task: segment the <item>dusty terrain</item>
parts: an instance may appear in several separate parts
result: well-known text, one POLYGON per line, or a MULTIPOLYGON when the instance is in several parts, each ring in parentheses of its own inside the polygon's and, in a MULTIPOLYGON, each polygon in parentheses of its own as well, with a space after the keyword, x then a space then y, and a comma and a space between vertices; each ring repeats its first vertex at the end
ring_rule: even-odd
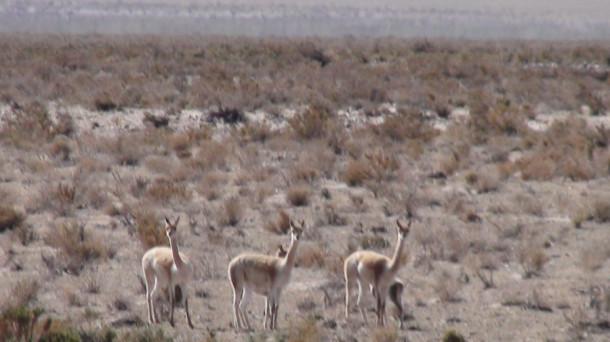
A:
MULTIPOLYGON (((569 71, 568 82, 593 82, 598 107, 576 100, 573 108, 549 105, 545 100, 526 104, 505 100, 514 93, 493 94, 479 102, 475 91, 462 103, 451 101, 436 107, 422 99, 417 106, 394 93, 359 108, 340 103, 335 107, 294 99, 292 103, 243 111, 240 120, 213 120, 228 110, 214 106, 111 107, 118 97, 90 100, 46 98, 62 93, 37 86, 36 102, 26 97, 30 84, 6 72, 1 110, 0 188, 2 211, 0 278, 3 339, 17 335, 13 308, 43 308, 34 336, 48 334, 43 325, 51 317, 56 325, 49 330, 73 329, 90 340, 102 340, 103 332, 113 331, 120 340, 163 340, 163 336, 178 341, 288 340, 301 341, 438 341, 448 330, 454 330, 470 341, 607 341, 610 337, 608 322, 610 299, 610 169, 607 78, 591 79, 608 68, 602 65, 592 74, 569 71), (396 240, 395 220, 413 214, 413 224, 399 277, 404 281, 405 328, 398 330, 394 319, 383 330, 361 322, 354 307, 351 321, 345 321, 342 260, 355 249, 369 248, 391 256, 396 240), (257 327, 255 332, 235 332, 232 325, 231 288, 225 272, 230 259, 245 251, 273 254, 278 243, 288 246, 290 236, 281 234, 287 216, 307 223, 292 278, 281 299, 278 332, 262 332, 263 298, 256 296, 249 306, 250 319, 257 327), (190 307, 195 329, 189 331, 182 308, 177 310, 175 329, 167 321, 167 306, 159 330, 147 328, 145 293, 141 278, 140 259, 148 246, 168 243, 162 231, 163 217, 181 217, 178 241, 180 251, 189 256, 196 272, 190 288, 190 307)), ((39 80, 47 87, 63 80, 50 66, 39 80)), ((103 82, 113 70, 103 66, 97 80, 103 82)), ((246 73, 232 77, 233 84, 246 84, 246 73)), ((3 63, 18 68, 18 59, 2 58, 3 63)), ((331 64, 342 61, 336 47, 331 64)), ((549 69, 573 70, 575 63, 549 69)), ((527 88, 530 77, 513 88, 527 88)), ((369 296, 369 320, 373 321, 372 301, 369 296)), ((452 95, 437 87, 437 97, 452 95)), ((306 67, 321 68, 317 63, 305 61, 306 67)), ((474 87, 468 79, 461 79, 462 86, 474 87)), ((151 86, 142 101, 159 88, 151 86)), ((387 65, 401 64, 390 58, 387 65)))

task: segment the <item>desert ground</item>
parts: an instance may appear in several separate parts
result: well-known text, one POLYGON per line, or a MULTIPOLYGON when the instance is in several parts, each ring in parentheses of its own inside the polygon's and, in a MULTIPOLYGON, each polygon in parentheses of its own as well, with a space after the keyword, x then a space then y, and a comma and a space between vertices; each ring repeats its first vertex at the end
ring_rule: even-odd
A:
POLYGON ((610 117, 610 43, 603 41, 486 41, 385 38, 256 38, 185 36, 131 36, 3 34, 0 38, 0 340, 47 341, 447 341, 452 334, 468 341, 608 341, 610 337, 610 117), (226 273, 230 259, 244 252, 275 254, 278 243, 289 248, 288 220, 305 221, 292 276, 281 297, 277 331, 262 330, 264 298, 255 295, 247 309, 254 331, 237 331, 233 325, 232 290, 226 273), (390 303, 387 327, 375 327, 373 299, 365 293, 368 323, 363 323, 355 306, 346 321, 343 261, 353 250, 370 249, 391 257, 397 240, 396 221, 413 221, 397 277, 404 282, 404 327, 399 329, 390 303), (194 329, 188 328, 183 308, 176 308, 175 327, 169 325, 167 300, 159 299, 161 324, 149 326, 140 258, 155 245, 168 246, 163 217, 179 218, 177 244, 195 269, 187 291, 194 329))

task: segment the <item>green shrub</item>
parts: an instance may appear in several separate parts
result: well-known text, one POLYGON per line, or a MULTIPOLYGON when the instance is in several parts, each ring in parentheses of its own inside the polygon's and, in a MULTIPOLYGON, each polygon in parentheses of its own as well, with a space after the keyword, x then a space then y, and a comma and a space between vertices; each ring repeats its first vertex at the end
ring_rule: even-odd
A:
POLYGON ((445 332, 442 337, 441 341, 444 342, 465 342, 465 338, 458 332, 456 330, 450 329, 445 332))
POLYGON ((34 333, 34 327, 40 316, 44 313, 44 309, 38 308, 32 309, 27 306, 27 304, 20 303, 16 305, 9 307, 2 312, 0 316, 0 340, 5 341, 9 341, 13 340, 20 341, 28 341, 32 340, 34 333))

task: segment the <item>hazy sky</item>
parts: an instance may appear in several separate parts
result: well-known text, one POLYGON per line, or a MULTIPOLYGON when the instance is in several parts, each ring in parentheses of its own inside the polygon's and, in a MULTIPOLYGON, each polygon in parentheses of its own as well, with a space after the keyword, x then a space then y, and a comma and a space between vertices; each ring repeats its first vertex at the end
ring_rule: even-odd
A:
POLYGON ((410 37, 461 37, 479 39, 610 39, 610 0, 342 0, 336 1, 320 0, 102 0, 0 0, 0 32, 135 34, 146 33, 256 35, 334 35, 379 36, 390 35, 410 37))

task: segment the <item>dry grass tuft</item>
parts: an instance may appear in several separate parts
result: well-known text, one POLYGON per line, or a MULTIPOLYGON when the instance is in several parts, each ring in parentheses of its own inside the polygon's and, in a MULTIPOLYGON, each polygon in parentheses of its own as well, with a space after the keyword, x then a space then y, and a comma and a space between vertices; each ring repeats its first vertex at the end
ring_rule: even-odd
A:
POLYGON ((43 199, 45 207, 50 209, 60 216, 68 216, 72 215, 77 206, 76 203, 78 191, 76 185, 69 183, 63 183, 59 182, 56 187, 47 187, 43 188, 41 195, 43 199))
POLYGON ((311 191, 307 185, 302 184, 300 185, 295 185, 288 188, 286 192, 286 197, 289 203, 293 205, 298 207, 307 206, 309 202, 309 198, 311 191))
POLYGON ((594 200, 592 204, 592 217, 596 222, 603 223, 610 222, 610 198, 599 198, 594 200))
POLYGON ((264 226, 265 229, 276 234, 285 234, 289 232, 290 226, 290 217, 288 213, 282 209, 278 213, 278 217, 277 221, 273 222, 274 221, 268 221, 264 226))
POLYGON ((137 236, 141 243, 144 250, 147 250, 155 246, 163 245, 167 245, 167 237, 159 218, 153 213, 146 211, 137 211, 134 213, 136 224, 135 228, 137 236))
POLYGON ((299 267, 304 267, 308 268, 313 266, 320 267, 324 267, 325 257, 325 252, 318 246, 312 243, 303 243, 299 248, 299 252, 297 257, 296 264, 299 267))
POLYGON ((64 270, 73 274, 79 274, 89 262, 99 259, 106 259, 113 253, 105 244, 105 240, 96 239, 91 233, 86 231, 85 226, 75 220, 67 220, 55 224, 54 231, 47 235, 45 239, 46 243, 54 247, 59 249, 62 254, 63 264, 64 270))
POLYGON ((522 267, 524 272, 523 277, 528 278, 540 275, 545 265, 549 259, 541 246, 536 245, 531 242, 520 245, 517 251, 517 258, 522 267))
POLYGON ((385 327, 375 327, 373 330, 372 341, 377 342, 391 342, 398 341, 399 339, 399 333, 397 329, 393 327, 389 326, 385 327))
POLYGON ((386 248, 390 246, 390 245, 389 241, 385 238, 381 236, 373 235, 374 236, 369 235, 366 235, 361 237, 360 242, 360 246, 362 249, 369 250, 381 250, 386 248))
POLYGON ((285 336, 285 341, 290 342, 299 342, 318 341, 322 340, 323 335, 321 329, 317 324, 317 320, 312 316, 307 316, 298 323, 290 328, 288 332, 287 336, 285 336))
POLYGON ((175 200, 182 203, 190 199, 192 194, 188 188, 187 190, 186 184, 168 180, 166 179, 158 179, 152 184, 146 187, 146 196, 152 200, 162 204, 167 204, 175 200))
POLYGON ((334 123, 334 119, 329 108, 326 107, 320 104, 313 104, 304 112, 296 115, 288 121, 296 137, 300 139, 309 140, 317 138, 325 138, 333 129, 334 123))
POLYGON ((441 271, 435 278, 435 283, 433 286, 440 299, 442 303, 454 302, 459 301, 458 294, 462 287, 461 282, 448 272, 446 271, 441 271))
POLYGON ((367 163, 361 160, 349 160, 344 170, 342 175, 342 179, 350 186, 362 186, 369 177, 369 169, 367 163))
POLYGON ((12 207, 5 204, 1 204, 0 207, 0 233, 6 230, 14 230, 20 227, 23 223, 26 218, 26 215, 12 207))
POLYGON ((220 206, 218 214, 218 223, 222 226, 235 226, 239 223, 242 218, 244 212, 244 208, 241 202, 238 198, 231 198, 224 201, 224 203, 220 206))
POLYGON ((411 110, 404 111, 400 111, 397 115, 386 116, 385 119, 379 128, 379 134, 383 137, 387 137, 397 142, 402 142, 408 139, 419 140, 426 142, 435 137, 438 133, 425 119, 422 114, 417 111, 411 110))

